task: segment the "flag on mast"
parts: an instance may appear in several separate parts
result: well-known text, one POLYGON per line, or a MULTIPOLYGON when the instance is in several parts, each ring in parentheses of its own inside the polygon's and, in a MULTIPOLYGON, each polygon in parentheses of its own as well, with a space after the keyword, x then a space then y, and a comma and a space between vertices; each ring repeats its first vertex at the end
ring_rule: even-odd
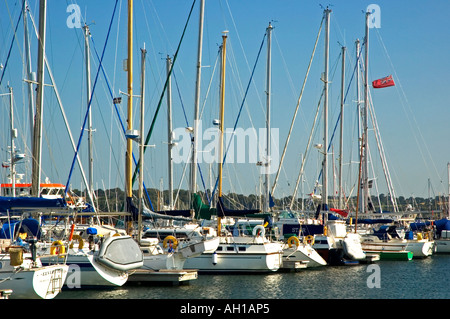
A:
POLYGON ((392 75, 390 75, 383 78, 379 79, 378 79, 372 82, 373 89, 374 88, 383 88, 393 86, 395 86, 395 83, 392 77, 392 75))

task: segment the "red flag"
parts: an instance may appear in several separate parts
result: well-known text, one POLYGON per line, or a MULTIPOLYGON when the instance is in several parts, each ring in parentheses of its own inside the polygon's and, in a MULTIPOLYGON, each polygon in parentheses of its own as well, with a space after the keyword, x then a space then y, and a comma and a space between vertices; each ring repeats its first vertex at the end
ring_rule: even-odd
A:
POLYGON ((393 86, 395 86, 394 79, 393 81, 392 75, 389 75, 389 76, 376 80, 372 82, 373 88, 383 88, 393 86))
POLYGON ((335 212, 344 217, 347 217, 348 216, 348 212, 347 211, 333 208, 330 208, 330 211, 335 212))

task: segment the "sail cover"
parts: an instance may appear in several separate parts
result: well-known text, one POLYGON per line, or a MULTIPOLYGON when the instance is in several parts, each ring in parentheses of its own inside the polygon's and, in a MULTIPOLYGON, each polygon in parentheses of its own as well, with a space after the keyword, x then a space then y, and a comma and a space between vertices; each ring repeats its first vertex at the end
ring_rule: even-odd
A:
POLYGON ((36 197, 0 197, 0 214, 4 215, 5 213, 10 212, 20 213, 24 211, 28 211, 32 210, 61 208, 66 207, 66 203, 64 199, 60 198, 56 199, 51 199, 36 197))
POLYGON ((254 209, 234 210, 226 208, 223 202, 222 197, 219 197, 217 207, 217 212, 219 217, 231 216, 236 217, 249 215, 261 213, 262 212, 258 209, 254 209))

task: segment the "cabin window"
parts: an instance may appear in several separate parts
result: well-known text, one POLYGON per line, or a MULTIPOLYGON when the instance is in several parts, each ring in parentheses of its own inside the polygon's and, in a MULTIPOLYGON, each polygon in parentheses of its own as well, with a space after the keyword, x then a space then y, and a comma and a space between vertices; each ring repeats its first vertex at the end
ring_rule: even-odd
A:
POLYGON ((246 247, 244 246, 240 246, 239 248, 238 246, 238 251, 239 251, 243 252, 246 251, 246 247))
POLYGON ((222 246, 218 246, 216 250, 217 251, 222 251, 223 249, 223 247, 222 246))
POLYGON ((234 247, 232 246, 227 246, 227 251, 234 251, 234 247))

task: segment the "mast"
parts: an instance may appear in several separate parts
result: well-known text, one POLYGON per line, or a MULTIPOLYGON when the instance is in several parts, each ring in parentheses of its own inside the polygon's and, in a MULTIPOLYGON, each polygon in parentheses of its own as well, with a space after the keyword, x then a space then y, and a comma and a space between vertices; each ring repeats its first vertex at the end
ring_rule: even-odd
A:
MULTIPOLYGON (((361 157, 360 152, 362 142, 361 123, 361 107, 360 84, 360 41, 358 38, 355 42, 356 52, 356 59, 357 63, 356 68, 356 89, 357 103, 358 125, 358 139, 359 143, 358 148, 358 156, 361 157)), ((361 210, 362 212, 363 208, 363 202, 360 197, 357 200, 360 206, 357 209, 361 210)), ((361 184, 359 178, 358 179, 358 189, 362 188, 361 187, 361 184)), ((361 158, 359 158, 357 162, 361 162, 361 158)), ((358 177, 359 175, 359 168, 358 170, 358 177)))
POLYGON ((364 202, 363 211, 364 213, 368 211, 368 202, 369 198, 368 185, 368 148, 367 150, 368 138, 367 134, 368 132, 368 109, 369 105, 368 92, 369 86, 368 71, 369 63, 368 65, 369 43, 369 18, 370 12, 366 12, 365 19, 365 52, 364 65, 365 69, 364 78, 364 97, 363 122, 363 139, 364 143, 363 147, 362 170, 363 204, 364 202))
POLYGON ((30 136, 32 142, 33 138, 34 116, 35 111, 34 108, 33 84, 32 82, 33 80, 31 62, 31 53, 29 41, 28 21, 27 16, 28 6, 26 3, 23 7, 23 13, 24 35, 25 56, 26 66, 27 86, 28 94, 29 110, 29 114, 30 136))
POLYGON ((448 175, 448 205, 447 214, 447 218, 450 218, 450 161, 447 165, 448 175))
POLYGON ((341 50, 342 50, 342 63, 341 86, 341 104, 340 135, 340 148, 339 153, 340 151, 339 160, 339 184, 338 188, 339 204, 339 209, 343 209, 343 152, 343 144, 344 110, 344 98, 345 66, 345 57, 346 47, 343 46, 341 50))
MULTIPOLYGON (((128 0, 128 56, 127 63, 128 81, 127 94, 128 98, 127 117, 127 130, 131 131, 133 127, 133 120, 132 122, 133 111, 132 104, 133 100, 133 69, 132 71, 133 63, 133 37, 132 39, 133 31, 133 0, 128 0)), ((128 211, 131 211, 132 189, 132 145, 133 141, 131 138, 127 138, 126 162, 125 165, 126 187, 127 207, 128 211)))
POLYGON ((268 212, 270 209, 270 203, 269 199, 270 193, 269 185, 270 181, 270 174, 269 176, 271 162, 270 155, 271 155, 270 151, 271 145, 270 136, 270 121, 271 113, 270 106, 271 99, 270 95, 271 91, 271 33, 273 28, 270 21, 266 31, 267 33, 267 64, 266 95, 266 105, 267 109, 266 114, 266 148, 265 183, 265 191, 264 212, 268 212))
MULTIPOLYGON (((94 198, 93 194, 94 190, 93 179, 93 157, 92 134, 93 130, 92 129, 92 121, 91 108, 89 108, 88 119, 88 151, 89 163, 88 170, 89 182, 88 190, 92 205, 95 211, 95 203, 93 199, 94 198)), ((85 56, 86 78, 86 87, 87 103, 88 105, 91 98, 92 91, 91 87, 90 64, 90 49, 89 38, 90 34, 89 27, 85 24, 83 28, 84 29, 85 45, 85 56)))
POLYGON ((43 113, 44 93, 44 67, 45 53, 46 31, 46 0, 40 0, 39 7, 39 28, 38 51, 38 79, 36 105, 36 110, 34 124, 32 152, 32 185, 31 192, 32 196, 39 196, 40 192, 41 168, 41 164, 42 134, 43 113))
MULTIPOLYGON (((220 203, 222 195, 222 184, 223 162, 223 143, 224 135, 223 137, 224 129, 224 118, 225 96, 225 78, 226 56, 226 45, 227 35, 228 31, 224 31, 222 37, 221 63, 220 91, 220 112, 219 135, 219 145, 218 172, 219 176, 218 187, 218 193, 219 203, 220 203)), ((219 216, 218 221, 218 233, 220 237, 221 231, 221 219, 219 216)), ((222 210, 223 209, 222 205, 218 204, 222 210)))
POLYGON ((144 43, 144 47, 141 51, 141 92, 140 115, 140 128, 139 151, 140 156, 139 167, 139 195, 138 193, 139 201, 138 226, 138 242, 140 245, 141 237, 142 220, 143 200, 143 176, 144 154, 144 138, 143 140, 144 132, 144 120, 145 86, 145 59, 147 51, 146 51, 144 43))
POLYGON ((191 200, 190 208, 192 208, 193 199, 192 195, 197 191, 196 179, 197 181, 197 149, 199 134, 198 130, 199 128, 199 113, 200 95, 201 73, 202 53, 203 31, 204 9, 205 4, 205 0, 201 0, 200 5, 199 30, 198 38, 197 67, 196 85, 195 96, 195 100, 194 121, 192 153, 190 178, 191 178, 190 182, 191 200))
POLYGON ((170 209, 174 209, 173 196, 173 171, 172 150, 173 146, 172 135, 172 107, 171 86, 170 71, 172 64, 171 58, 167 55, 166 64, 167 74, 168 78, 167 91, 167 117, 168 125, 167 129, 168 137, 168 177, 169 195, 168 193, 169 201, 169 205, 170 209))
POLYGON ((328 188, 327 184, 328 170, 327 156, 328 146, 328 82, 329 60, 329 38, 330 26, 329 28, 330 16, 331 10, 327 8, 325 11, 325 69, 323 77, 324 87, 324 109, 323 113, 324 121, 324 129, 323 152, 322 187, 322 209, 328 210, 328 188))
POLYGON ((17 130, 14 129, 14 122, 13 101, 13 89, 10 85, 9 87, 10 103, 10 135, 11 139, 10 160, 11 161, 10 166, 10 173, 12 188, 12 197, 15 197, 15 173, 16 175, 15 168, 15 149, 14 140, 17 136, 17 130))

